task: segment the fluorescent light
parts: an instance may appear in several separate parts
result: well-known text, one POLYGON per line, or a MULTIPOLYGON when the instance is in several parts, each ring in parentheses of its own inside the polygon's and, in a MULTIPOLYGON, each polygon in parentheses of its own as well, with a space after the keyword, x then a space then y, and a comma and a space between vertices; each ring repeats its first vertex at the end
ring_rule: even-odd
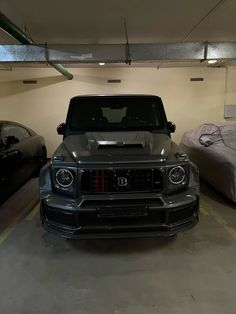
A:
POLYGON ((100 66, 104 66, 106 64, 104 62, 100 62, 99 64, 100 66))
POLYGON ((208 60, 208 62, 209 64, 213 64, 217 63, 217 60, 215 60, 211 59, 213 60, 208 60))

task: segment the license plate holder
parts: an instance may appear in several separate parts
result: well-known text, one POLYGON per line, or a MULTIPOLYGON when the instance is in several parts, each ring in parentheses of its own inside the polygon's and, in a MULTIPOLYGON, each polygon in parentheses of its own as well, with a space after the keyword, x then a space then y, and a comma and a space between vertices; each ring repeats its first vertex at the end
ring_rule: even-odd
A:
POLYGON ((97 213, 98 211, 98 217, 101 218, 123 218, 140 217, 144 217, 148 215, 148 208, 146 207, 130 207, 126 206, 128 207, 108 207, 98 208, 97 213))

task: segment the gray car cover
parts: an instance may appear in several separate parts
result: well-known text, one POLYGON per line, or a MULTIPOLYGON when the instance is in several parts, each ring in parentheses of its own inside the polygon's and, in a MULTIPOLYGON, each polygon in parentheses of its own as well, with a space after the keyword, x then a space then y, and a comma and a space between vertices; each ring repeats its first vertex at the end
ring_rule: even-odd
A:
POLYGON ((181 142, 181 148, 187 153, 189 157, 198 167, 200 172, 200 176, 225 195, 236 203, 236 122, 220 122, 222 123, 204 124, 198 128, 184 133, 181 142))

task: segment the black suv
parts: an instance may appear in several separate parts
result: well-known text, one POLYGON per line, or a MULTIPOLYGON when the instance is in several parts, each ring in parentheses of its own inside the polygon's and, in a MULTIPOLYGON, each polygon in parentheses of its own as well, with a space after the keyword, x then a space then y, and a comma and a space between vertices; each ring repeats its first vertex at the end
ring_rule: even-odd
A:
POLYGON ((59 125, 57 130, 59 134, 63 135, 64 140, 53 155, 51 163, 43 168, 40 175, 41 216, 44 227, 48 230, 69 238, 127 237, 163 235, 171 235, 194 226, 198 221, 199 199, 199 182, 198 171, 196 167, 171 139, 170 133, 175 132, 175 124, 167 121, 161 98, 150 95, 87 95, 71 98, 66 122, 59 125))

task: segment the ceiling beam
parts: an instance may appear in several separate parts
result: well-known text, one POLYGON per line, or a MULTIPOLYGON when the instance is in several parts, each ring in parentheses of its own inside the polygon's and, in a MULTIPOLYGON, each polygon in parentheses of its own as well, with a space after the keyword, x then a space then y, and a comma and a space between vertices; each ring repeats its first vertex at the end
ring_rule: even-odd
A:
POLYGON ((236 59, 236 43, 232 42, 226 43, 228 42, 223 42, 225 43, 209 43, 207 53, 208 59, 236 59))
MULTIPOLYGON (((8 34, 23 44, 27 45, 31 45, 36 44, 31 38, 16 25, 2 13, 0 11, 0 28, 6 32, 8 34)), ((49 64, 62 74, 69 80, 73 79, 73 75, 66 70, 61 64, 59 64, 48 62, 49 64)))
POLYGON ((171 61, 198 60, 202 60, 204 57, 204 43, 179 43, 161 44, 130 44, 130 52, 131 60, 135 62, 144 61, 170 60, 171 61))
POLYGON ((43 62, 86 63, 96 63, 102 61, 111 62, 109 63, 125 62, 126 58, 126 45, 120 44, 122 45, 84 45, 46 45, 48 46, 40 45, 0 45, 0 62, 43 62))
MULTIPOLYGON (((126 46, 125 44, 103 44, 99 45, 81 44, 65 45, 67 44, 57 45, 33 45, 0 45, 0 62, 31 62, 40 62, 44 63, 46 62, 51 64, 59 62, 62 63, 96 63, 100 62, 113 63, 127 63, 126 46)), ((236 43, 182 43, 160 44, 129 44, 131 62, 174 61, 188 61, 214 59, 236 59, 236 43)))

